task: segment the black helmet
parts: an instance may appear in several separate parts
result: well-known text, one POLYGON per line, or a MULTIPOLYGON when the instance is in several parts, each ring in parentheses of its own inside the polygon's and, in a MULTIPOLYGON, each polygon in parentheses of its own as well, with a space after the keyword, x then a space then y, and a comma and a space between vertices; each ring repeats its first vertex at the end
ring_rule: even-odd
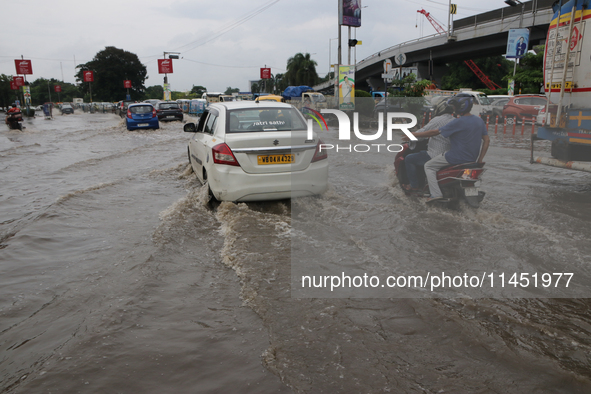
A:
POLYGON ((448 100, 448 104, 454 107, 455 112, 460 115, 463 115, 470 112, 472 108, 473 104, 473 98, 470 94, 460 93, 448 100))
POLYGON ((451 113, 450 114, 454 112, 454 107, 448 104, 448 100, 446 99, 441 99, 434 107, 434 111, 433 116, 440 116, 447 113, 451 113))
POLYGON ((15 108, 16 107, 16 103, 12 103, 12 107, 15 108))

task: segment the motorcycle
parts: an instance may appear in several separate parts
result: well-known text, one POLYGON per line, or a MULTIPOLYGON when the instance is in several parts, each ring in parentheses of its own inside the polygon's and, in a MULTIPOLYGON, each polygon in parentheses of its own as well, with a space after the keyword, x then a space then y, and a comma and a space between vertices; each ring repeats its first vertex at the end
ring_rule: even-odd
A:
POLYGON ((10 129, 17 129, 22 131, 22 114, 19 110, 18 112, 14 112, 8 113, 5 119, 6 124, 8 125, 10 129))
MULTIPOLYGON (((442 204, 455 209, 459 207, 460 201, 464 201, 470 206, 474 208, 478 208, 486 193, 479 190, 479 186, 482 174, 486 171, 483 167, 485 163, 475 163, 477 162, 446 166, 437 172, 437 177, 438 183, 443 194, 443 200, 439 200, 433 201, 438 204, 442 204)), ((403 148, 396 156, 394 162, 395 172, 402 189, 407 196, 424 197, 428 196, 428 186, 424 172, 419 171, 419 191, 404 190, 403 185, 410 184, 406 173, 405 158, 408 154, 415 153, 427 149, 428 138, 423 140, 406 142, 402 144, 403 148)))

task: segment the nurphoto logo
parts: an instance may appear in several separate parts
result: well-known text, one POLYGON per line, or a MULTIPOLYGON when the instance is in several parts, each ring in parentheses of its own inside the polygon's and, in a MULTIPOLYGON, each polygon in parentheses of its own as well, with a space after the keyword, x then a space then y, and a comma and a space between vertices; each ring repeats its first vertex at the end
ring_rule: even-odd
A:
MULTIPOLYGON (((392 142, 393 130, 401 130, 412 142, 418 139, 408 130, 417 124, 417 120, 414 114, 403 112, 396 112, 392 113, 388 112, 386 120, 386 139, 392 142), (408 123, 394 123, 402 121, 406 119, 411 121, 408 123)), ((382 147, 393 153, 399 152, 404 148, 399 144, 375 144, 351 144, 347 145, 331 144, 320 144, 320 151, 333 149, 337 152, 341 151, 356 152, 369 152, 375 149, 378 153, 382 147)), ((333 114, 337 116, 339 127, 339 132, 338 136, 340 141, 351 141, 351 123, 349 118, 346 113, 340 110, 330 109, 321 109, 321 113, 311 110, 312 116, 322 129, 321 119, 326 127, 326 122, 322 114, 333 114)), ((380 112, 378 115, 378 130, 373 134, 364 134, 359 131, 359 115, 356 111, 353 115, 353 132, 356 138, 363 141, 375 141, 381 138, 384 133, 384 114, 380 112)), ((308 118, 307 125, 307 140, 313 140, 313 120, 308 118)))

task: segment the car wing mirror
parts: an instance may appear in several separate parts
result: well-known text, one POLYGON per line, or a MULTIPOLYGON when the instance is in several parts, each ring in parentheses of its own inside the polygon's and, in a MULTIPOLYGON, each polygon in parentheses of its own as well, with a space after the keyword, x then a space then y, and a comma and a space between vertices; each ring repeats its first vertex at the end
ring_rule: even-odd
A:
POLYGON ((186 123, 183 128, 184 132, 189 132, 194 133, 196 132, 196 128, 195 123, 186 123))

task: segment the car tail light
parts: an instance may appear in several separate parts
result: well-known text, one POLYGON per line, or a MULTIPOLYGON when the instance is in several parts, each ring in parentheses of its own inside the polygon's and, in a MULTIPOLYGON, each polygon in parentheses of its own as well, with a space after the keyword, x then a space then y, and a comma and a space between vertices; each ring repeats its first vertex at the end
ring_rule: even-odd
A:
POLYGON ((132 114, 130 110, 128 108, 127 113, 127 117, 130 119, 132 119, 132 114))
POLYGON ((234 166, 240 166, 233 154, 229 146, 224 143, 216 145, 212 149, 213 155, 213 159, 214 163, 218 164, 222 164, 234 166))
POLYGON ((152 113, 152 117, 157 117, 157 113, 156 109, 153 109, 152 113))
POLYGON ((323 143, 319 138, 319 142, 314 153, 314 155, 312 159, 312 162, 316 162, 325 159, 327 159, 327 155, 328 157, 326 150, 321 152, 320 147, 323 143))

